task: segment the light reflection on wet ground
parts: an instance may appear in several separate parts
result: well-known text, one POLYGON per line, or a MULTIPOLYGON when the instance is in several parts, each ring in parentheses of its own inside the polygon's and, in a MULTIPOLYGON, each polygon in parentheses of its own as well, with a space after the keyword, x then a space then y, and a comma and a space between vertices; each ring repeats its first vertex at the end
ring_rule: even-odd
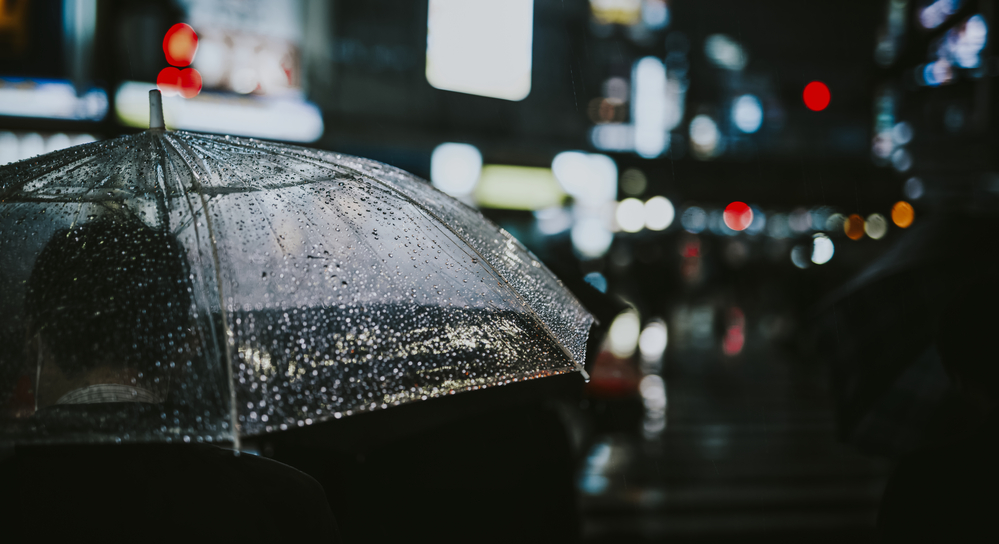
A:
POLYGON ((585 541, 590 542, 653 541, 688 542, 728 542, 764 539, 768 542, 800 541, 819 542, 874 542, 874 524, 882 488, 891 467, 886 461, 865 457, 837 441, 834 416, 823 369, 811 363, 786 357, 760 339, 748 338, 746 350, 736 357, 726 357, 720 349, 690 346, 670 353, 663 369, 668 401, 666 429, 658 438, 647 432, 617 432, 596 433, 577 480, 582 500, 585 541))

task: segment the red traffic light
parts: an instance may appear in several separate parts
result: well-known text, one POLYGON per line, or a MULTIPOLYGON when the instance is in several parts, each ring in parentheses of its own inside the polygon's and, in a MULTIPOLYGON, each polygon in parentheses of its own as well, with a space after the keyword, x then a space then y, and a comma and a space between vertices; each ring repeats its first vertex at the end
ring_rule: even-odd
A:
POLYGON ((831 94, 827 85, 819 81, 814 81, 806 85, 803 94, 803 99, 806 107, 813 111, 822 111, 829 105, 831 98, 831 94))

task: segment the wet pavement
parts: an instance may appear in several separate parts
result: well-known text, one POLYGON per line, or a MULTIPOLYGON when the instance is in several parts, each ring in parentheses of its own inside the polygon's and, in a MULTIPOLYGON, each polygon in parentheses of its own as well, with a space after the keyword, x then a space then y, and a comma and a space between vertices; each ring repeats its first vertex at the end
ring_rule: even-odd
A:
POLYGON ((825 370, 818 365, 788 354, 758 337, 748 337, 745 350, 734 356, 725 355, 719 347, 689 346, 668 351, 663 372, 668 403, 665 427, 660 434, 606 430, 595 433, 579 475, 585 542, 667 541, 672 542, 744 542, 748 539, 770 542, 873 542, 878 503, 891 465, 887 460, 866 457, 838 441, 825 370))

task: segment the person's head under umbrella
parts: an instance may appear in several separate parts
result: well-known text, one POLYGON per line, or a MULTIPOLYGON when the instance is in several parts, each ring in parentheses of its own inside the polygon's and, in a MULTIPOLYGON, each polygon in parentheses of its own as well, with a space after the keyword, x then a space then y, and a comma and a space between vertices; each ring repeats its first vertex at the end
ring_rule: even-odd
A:
POLYGON ((25 300, 28 323, 28 356, 36 362, 35 409, 58 405, 128 402, 162 403, 166 400, 172 378, 201 351, 190 327, 191 290, 182 250, 175 238, 130 217, 117 214, 57 232, 39 254, 28 281, 25 300))

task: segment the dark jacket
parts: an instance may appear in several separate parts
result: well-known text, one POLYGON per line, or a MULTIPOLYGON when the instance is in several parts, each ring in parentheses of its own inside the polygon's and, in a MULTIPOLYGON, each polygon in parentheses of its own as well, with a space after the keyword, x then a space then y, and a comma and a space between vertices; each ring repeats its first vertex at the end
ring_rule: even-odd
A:
POLYGON ((339 542, 338 530, 322 487, 312 477, 279 462, 212 446, 184 444, 180 445, 107 445, 18 447, 13 455, 0 462, 0 525, 7 535, 17 535, 48 542, 87 540, 144 542, 153 541, 280 542, 339 542))

